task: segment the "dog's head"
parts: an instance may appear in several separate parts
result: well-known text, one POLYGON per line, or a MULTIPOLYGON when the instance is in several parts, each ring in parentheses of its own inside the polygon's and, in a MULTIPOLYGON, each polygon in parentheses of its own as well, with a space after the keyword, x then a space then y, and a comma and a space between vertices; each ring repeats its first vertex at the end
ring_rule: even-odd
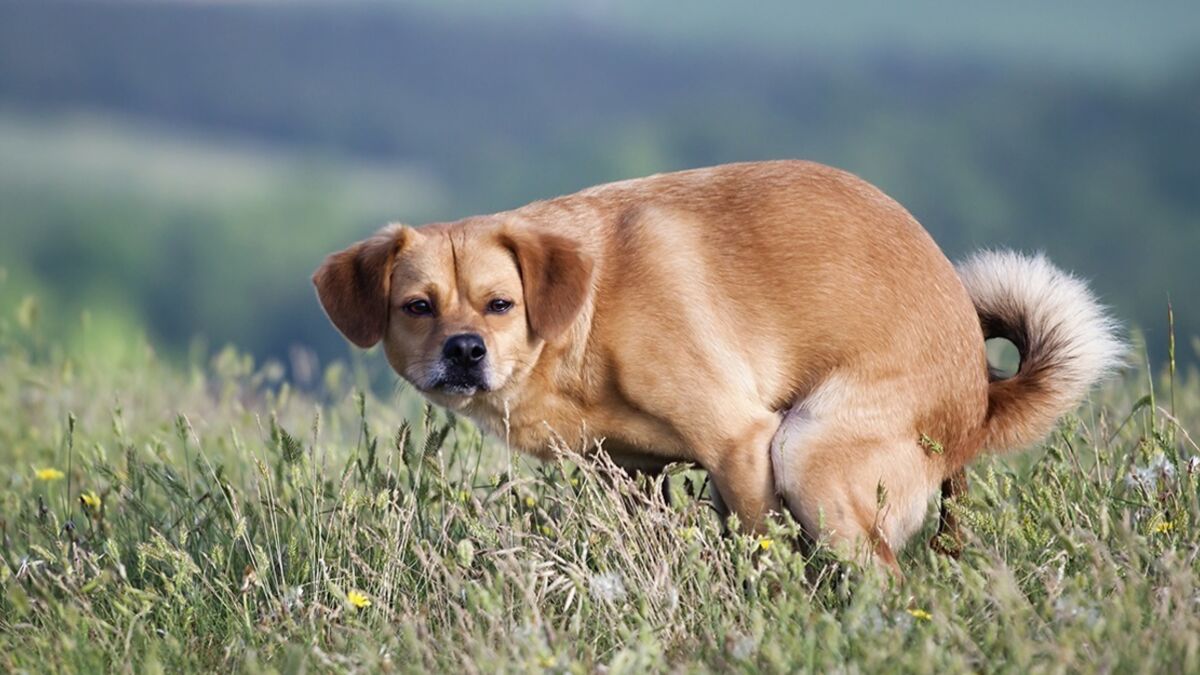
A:
POLYGON ((560 338, 576 320, 591 291, 592 262, 572 240, 508 223, 487 221, 415 228, 396 225, 327 258, 312 278, 322 305, 334 325, 355 345, 366 349, 383 340, 387 358, 394 369, 424 393, 446 404, 458 403, 479 394, 500 390, 531 368, 545 342, 560 338))

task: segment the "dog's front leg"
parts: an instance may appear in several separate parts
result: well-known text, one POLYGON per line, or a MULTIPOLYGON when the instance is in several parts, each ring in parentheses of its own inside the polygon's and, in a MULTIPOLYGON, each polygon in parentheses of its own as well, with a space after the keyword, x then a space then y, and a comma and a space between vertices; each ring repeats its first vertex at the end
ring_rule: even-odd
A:
POLYGON ((771 440, 779 424, 778 415, 770 413, 744 426, 745 431, 734 438, 726 437, 715 441, 709 446, 719 449, 715 457, 705 464, 709 471, 714 485, 726 512, 736 514, 741 532, 761 534, 765 532, 768 518, 771 514, 780 512, 780 502, 775 489, 769 450, 771 440))

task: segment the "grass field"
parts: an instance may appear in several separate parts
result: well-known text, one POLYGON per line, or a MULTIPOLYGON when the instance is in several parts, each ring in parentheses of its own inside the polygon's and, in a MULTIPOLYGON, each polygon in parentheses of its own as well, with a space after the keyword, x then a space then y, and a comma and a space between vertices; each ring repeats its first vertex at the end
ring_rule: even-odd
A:
POLYGON ((700 492, 704 476, 681 467, 671 478, 674 507, 612 471, 599 456, 536 465, 402 390, 383 398, 355 393, 365 380, 362 365, 327 367, 320 392, 300 393, 281 380, 278 364, 255 364, 232 349, 182 365, 169 363, 143 342, 100 359, 41 334, 32 306, 0 323, 0 671, 272 671, 641 672, 648 670, 1011 672, 1196 672, 1200 667, 1200 589, 1198 583, 1200 451, 1184 429, 1200 429, 1200 380, 1129 372, 1064 423, 1043 446, 1016 457, 982 460, 974 469, 971 497, 955 507, 970 531, 960 561, 939 557, 917 540, 903 554, 904 584, 833 559, 820 549, 810 558, 793 551, 787 526, 765 539, 724 536, 700 492))

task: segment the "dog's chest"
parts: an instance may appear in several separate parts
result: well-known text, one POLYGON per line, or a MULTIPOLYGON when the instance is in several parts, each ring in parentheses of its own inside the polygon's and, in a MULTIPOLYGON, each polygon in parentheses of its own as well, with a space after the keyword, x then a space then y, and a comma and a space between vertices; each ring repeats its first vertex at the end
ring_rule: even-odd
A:
POLYGON ((640 469, 642 464, 661 466, 664 462, 692 459, 691 454, 673 428, 661 420, 615 401, 585 402, 559 395, 545 395, 517 400, 502 400, 486 406, 477 406, 464 412, 484 430, 514 448, 545 459, 553 455, 555 450, 564 448, 581 453, 590 453, 602 447, 621 465, 640 469))

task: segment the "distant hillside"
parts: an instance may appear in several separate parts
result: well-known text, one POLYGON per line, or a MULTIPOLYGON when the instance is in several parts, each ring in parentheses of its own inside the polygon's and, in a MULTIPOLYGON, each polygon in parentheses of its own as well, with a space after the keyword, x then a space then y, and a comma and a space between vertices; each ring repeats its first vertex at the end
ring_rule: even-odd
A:
MULTIPOLYGON (((379 5, 42 3, 0 4, 0 105, 26 116, 95 109, 128 120, 151 120, 160 133, 201 133, 288 148, 290 153, 402 164, 438 188, 426 201, 397 205, 393 219, 418 220, 493 211, 600 182, 660 171, 746 159, 801 156, 847 168, 875 182, 910 208, 952 255, 990 244, 1045 250, 1064 265, 1090 277, 1123 316, 1150 330, 1153 346, 1161 345, 1167 295, 1175 301, 1181 333, 1200 334, 1200 273, 1192 261, 1200 246, 1200 65, 1161 74, 1157 82, 1081 75, 1074 69, 1016 67, 980 52, 942 52, 935 58, 899 46, 835 58, 820 50, 749 49, 745 44, 649 39, 645 33, 606 30, 604 22, 554 21, 552 14, 521 22, 437 14, 379 5)), ((21 208, 31 197, 12 187, 0 232, 54 217, 48 204, 21 208)), ((293 335, 235 335, 260 353, 282 353, 293 335)), ((313 336, 326 351, 341 347, 335 336, 313 336)), ((184 320, 172 336, 206 328, 184 320)), ((51 286, 62 282, 46 269, 33 271, 51 286)), ((236 288, 236 270, 225 277, 236 288)))
POLYGON ((989 3, 942 0, 906 0, 902 2, 799 2, 795 0, 757 0, 750 4, 713 0, 692 0, 684 5, 668 0, 391 0, 392 4, 464 17, 580 24, 599 30, 621 32, 639 39, 684 46, 710 45, 778 55, 817 54, 836 61, 882 48, 944 58, 967 53, 986 60, 1080 72, 1097 76, 1153 80, 1176 64, 1200 58, 1196 26, 1200 25, 1200 5, 1192 0, 1164 0, 1135 4, 1122 0, 1091 0, 1085 3, 1017 0, 989 3))

